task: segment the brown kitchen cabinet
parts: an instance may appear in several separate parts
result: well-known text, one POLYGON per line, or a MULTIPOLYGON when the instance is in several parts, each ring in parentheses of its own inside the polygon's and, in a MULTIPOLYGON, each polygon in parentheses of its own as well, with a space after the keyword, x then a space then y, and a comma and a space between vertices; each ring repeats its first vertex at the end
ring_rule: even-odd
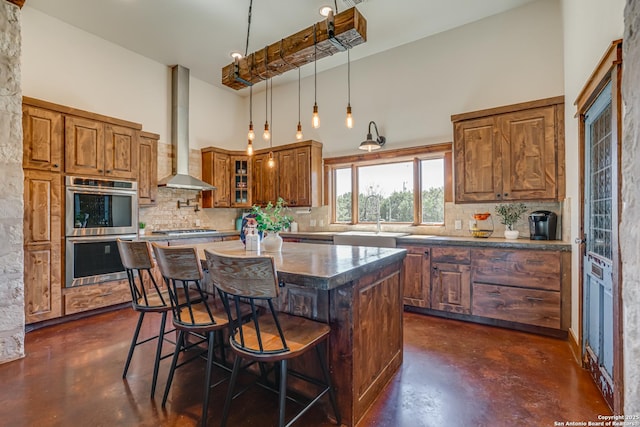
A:
POLYGON ((430 295, 431 282, 430 261, 430 248, 422 246, 408 246, 398 245, 398 248, 402 248, 407 250, 407 254, 403 262, 403 300, 404 304, 410 306, 428 308, 431 306, 430 295))
POLYGON ((230 176, 231 200, 230 202, 232 207, 237 208, 248 208, 252 206, 251 186, 252 186, 252 171, 251 158, 246 155, 231 155, 230 160, 231 169, 230 176))
POLYGON ((469 248, 432 247, 431 252, 431 308, 437 310, 462 314, 471 314, 471 281, 470 252, 469 248))
POLYGON ((62 300, 61 296, 62 272, 62 244, 63 240, 62 215, 63 210, 62 195, 62 174, 35 170, 24 170, 24 256, 25 320, 27 324, 62 316, 62 300))
POLYGON ((137 179, 137 138, 136 129, 82 117, 66 116, 65 121, 65 171, 70 174, 93 176, 102 176, 112 178, 137 179))
POLYGON ((127 279, 106 282, 94 285, 65 288, 64 292, 65 308, 65 314, 68 315, 123 303, 131 301, 131 293, 127 279))
POLYGON ((565 194, 564 157, 564 97, 546 99, 451 116, 454 128, 455 194, 455 203, 534 200, 562 200, 565 194))
POLYGON ((268 166, 268 152, 264 153, 255 153, 252 160, 252 195, 253 203, 257 205, 263 206, 270 202, 274 203, 277 201, 276 170, 280 170, 277 160, 277 156, 274 156, 275 166, 272 168, 268 166))
POLYGON ((22 121, 23 125, 23 168, 55 172, 61 172, 63 169, 63 157, 64 119, 61 113, 40 108, 24 104, 22 121))
POLYGON ((216 187, 216 190, 202 191, 202 207, 207 208, 229 208, 231 205, 230 182, 230 155, 228 151, 220 149, 208 149, 202 151, 202 180, 216 187))
POLYGON ((138 139, 138 160, 139 164, 138 173, 138 200, 139 206, 150 206, 156 204, 157 192, 157 144, 159 139, 159 135, 146 132, 140 132, 138 139))

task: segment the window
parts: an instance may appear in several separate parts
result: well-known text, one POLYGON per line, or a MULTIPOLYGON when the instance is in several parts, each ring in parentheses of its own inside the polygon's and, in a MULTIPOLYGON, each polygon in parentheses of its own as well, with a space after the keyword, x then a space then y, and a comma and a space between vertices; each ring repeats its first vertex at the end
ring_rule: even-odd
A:
POLYGON ((324 159, 330 184, 332 207, 332 223, 374 223, 379 220, 384 223, 411 224, 444 224, 444 204, 451 189, 446 188, 452 182, 447 177, 451 170, 451 144, 439 144, 439 145, 387 151, 379 153, 324 159))

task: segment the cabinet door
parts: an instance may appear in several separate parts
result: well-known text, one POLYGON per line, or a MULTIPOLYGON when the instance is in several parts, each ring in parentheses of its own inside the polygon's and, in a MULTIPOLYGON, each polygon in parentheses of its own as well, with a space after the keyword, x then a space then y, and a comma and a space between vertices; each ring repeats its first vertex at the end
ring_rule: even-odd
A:
POLYGON ((407 255, 403 262, 403 276, 404 280, 403 287, 403 301, 405 305, 427 308, 430 308, 430 285, 431 281, 429 251, 428 247, 415 247, 404 247, 407 251, 407 255))
POLYGON ((62 301, 61 296, 62 278, 61 274, 62 268, 62 228, 61 224, 62 212, 61 196, 62 192, 62 178, 60 174, 47 172, 25 170, 24 187, 24 274, 25 296, 25 314, 26 322, 30 323, 58 317, 62 315, 62 301))
POLYGON ((471 314, 471 292, 470 269, 469 265, 443 263, 432 263, 432 280, 431 306, 433 309, 462 314, 471 314))
POLYGON ((83 175, 104 175, 104 128, 102 123, 78 117, 68 116, 65 119, 65 171, 69 173, 83 175))
POLYGON ((499 200, 502 192, 502 175, 500 146, 497 141, 495 122, 493 117, 457 122, 454 126, 455 185, 455 194, 456 202, 474 202, 499 200))
POLYGON ((293 149, 283 150, 278 153, 279 168, 280 168, 278 184, 278 196, 283 198, 288 206, 311 206, 311 185, 310 181, 311 175, 311 147, 302 147, 293 149))
POLYGON ((247 156, 231 156, 231 178, 230 182, 231 194, 231 207, 238 207, 247 208, 252 206, 251 191, 251 159, 247 156))
POLYGON ((214 171, 214 184, 217 188, 213 193, 213 207, 230 207, 230 190, 229 186, 230 178, 230 155, 223 153, 214 153, 213 165, 214 171))
POLYGON ((62 170, 63 137, 63 119, 62 114, 44 109, 23 105, 23 168, 59 172, 62 170))
POLYGON ((280 168, 279 164, 274 168, 270 168, 267 164, 268 158, 268 154, 255 155, 252 163, 253 173, 252 196, 254 204, 265 205, 270 201, 275 203, 277 199, 276 192, 276 179, 275 170, 280 168))
POLYGON ((502 174, 503 178, 502 189, 502 200, 557 199, 557 151, 555 133, 555 107, 551 106, 500 115, 499 121, 500 139, 502 146, 502 174))
POLYGON ((157 190, 157 139, 146 137, 140 134, 138 142, 138 159, 139 163, 138 178, 138 198, 139 206, 147 206, 156 204, 157 190))
POLYGON ((135 179, 139 173, 136 169, 137 161, 137 142, 136 138, 137 134, 135 130, 128 128, 109 124, 104 126, 104 173, 107 177, 131 179, 135 179))

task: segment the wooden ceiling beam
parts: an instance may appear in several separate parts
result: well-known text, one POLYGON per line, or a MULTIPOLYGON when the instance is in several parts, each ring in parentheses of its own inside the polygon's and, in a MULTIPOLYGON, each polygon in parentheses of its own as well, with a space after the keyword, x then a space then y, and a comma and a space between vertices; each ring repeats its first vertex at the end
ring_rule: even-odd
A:
MULTIPOLYGON (((300 31, 251 54, 222 68, 222 83, 227 86, 236 90, 248 87, 247 82, 254 84, 304 65, 311 63, 315 60, 314 35, 314 25, 300 31)), ((350 8, 334 16, 334 37, 344 48, 350 48, 366 42, 366 19, 354 8, 350 8)), ((317 49, 317 60, 326 57, 345 49, 339 49, 329 37, 328 20, 319 21, 315 26, 317 49)))

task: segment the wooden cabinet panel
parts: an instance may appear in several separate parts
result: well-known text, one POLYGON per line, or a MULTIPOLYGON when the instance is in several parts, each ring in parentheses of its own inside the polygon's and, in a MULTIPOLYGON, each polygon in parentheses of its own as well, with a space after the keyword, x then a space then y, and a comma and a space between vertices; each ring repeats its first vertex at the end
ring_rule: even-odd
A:
POLYGON ((62 171, 63 135, 63 117, 61 113, 51 111, 31 106, 23 105, 23 169, 34 169, 58 172, 62 171))
POLYGON ((274 203, 277 201, 276 188, 276 175, 275 170, 281 168, 278 164, 278 159, 276 158, 276 165, 274 168, 270 168, 267 164, 268 158, 268 153, 254 155, 252 164, 253 176, 252 192, 253 198, 253 203, 259 205, 265 205, 270 201, 274 203))
POLYGON ((65 121, 65 172, 82 175, 104 175, 104 127, 102 123, 82 118, 66 116, 65 121))
POLYGON ((60 174, 48 172, 25 170, 24 189, 25 210, 24 215, 24 258, 25 314, 26 324, 62 316, 62 309, 61 289, 62 283, 62 200, 62 178, 60 174))
POLYGON ((124 280, 104 283, 95 285, 66 288, 64 292, 65 312, 66 315, 73 314, 94 309, 131 301, 131 294, 128 282, 125 278, 124 280))
POLYGON ((473 249, 473 281, 490 284, 497 284, 522 287, 556 291, 561 291, 561 259, 557 253, 528 250, 473 249))
POLYGON ((104 129, 104 172, 107 177, 131 179, 136 179, 138 172, 136 169, 137 163, 137 136, 135 130, 129 128, 107 124, 104 129))
POLYGON ((405 305, 428 308, 430 305, 430 288, 431 280, 430 265, 429 248, 412 246, 397 246, 407 250, 407 255, 403 262, 403 301, 405 305))
POLYGON ((503 180, 502 184, 503 200, 540 199, 555 199, 557 195, 556 179, 557 175, 557 163, 555 133, 555 107, 547 107, 506 114, 499 119, 500 126, 501 140, 503 144, 502 169, 503 180))
POLYGON ((454 123, 455 182, 456 201, 489 201, 496 200, 501 190, 501 182, 502 178, 500 146, 496 140, 495 122, 494 118, 482 118, 454 123))
POLYGON ((432 286, 431 299, 431 307, 434 309, 462 314, 471 314, 471 290, 470 271, 471 267, 469 265, 442 263, 436 263, 432 261, 432 275, 431 282, 432 286))
POLYGON ((469 247, 433 247, 431 250, 431 258, 432 262, 454 263, 465 264, 469 264, 470 262, 471 252, 469 247))
POLYGON ((226 208, 230 207, 230 158, 229 154, 223 151, 208 151, 202 153, 202 165, 203 181, 215 186, 217 190, 203 191, 202 202, 203 207, 208 208, 216 207, 217 208, 226 208))
POLYGON ((157 149, 158 135, 144 134, 139 135, 138 146, 138 198, 139 206, 147 206, 156 204, 157 192, 157 149))
POLYGON ((473 288, 473 303, 472 314, 479 316, 557 329, 561 327, 560 293, 548 291, 489 285, 474 283, 473 288))
POLYGON ((278 196, 283 198, 288 206, 311 206, 311 146, 305 146, 303 147, 285 150, 278 152, 278 164, 280 171, 278 175, 278 196))
POLYGON ((451 117, 454 123, 455 188, 455 201, 459 203, 470 202, 510 201, 523 200, 557 200, 564 196, 564 155, 563 114, 564 102, 562 97, 558 97, 459 115, 451 117))

